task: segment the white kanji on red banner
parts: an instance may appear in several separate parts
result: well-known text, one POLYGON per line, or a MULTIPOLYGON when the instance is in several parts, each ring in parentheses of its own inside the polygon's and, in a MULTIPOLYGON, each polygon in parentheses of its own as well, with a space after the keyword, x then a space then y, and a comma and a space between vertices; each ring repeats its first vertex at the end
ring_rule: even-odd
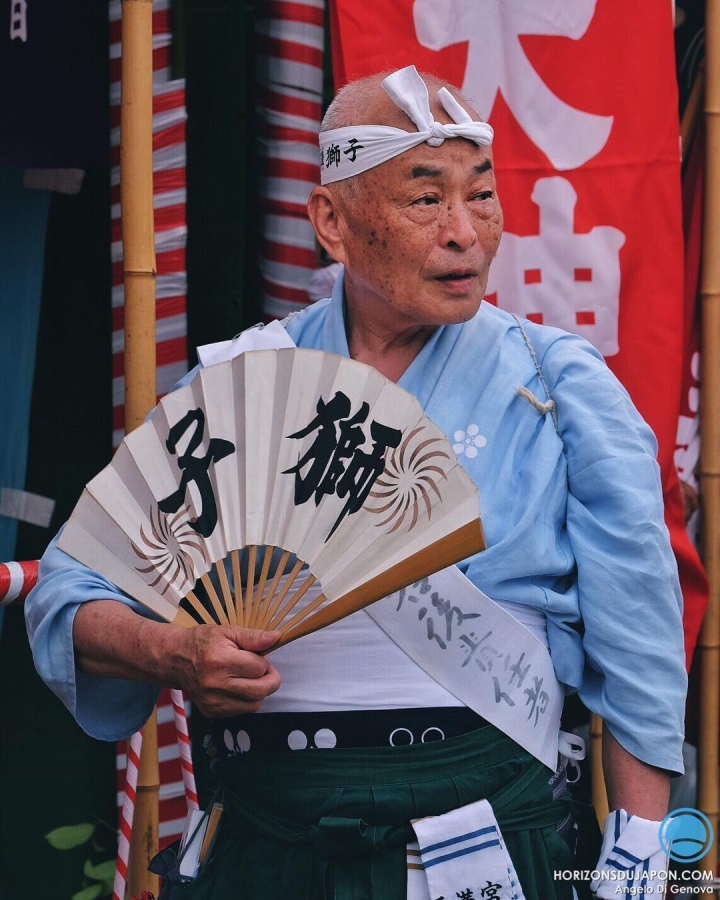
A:
POLYGON ((490 270, 488 296, 495 295, 497 306, 541 324, 550 324, 582 335, 607 357, 618 354, 618 326, 620 283, 621 278, 619 252, 625 241, 625 235, 615 227, 599 225, 584 234, 575 232, 573 215, 578 195, 568 180, 562 177, 538 178, 531 197, 540 209, 538 234, 523 236, 505 233, 497 256, 490 270))
POLYGON ((577 168, 601 151, 608 139, 613 121, 613 116, 601 116, 582 111, 566 103, 547 86, 529 60, 520 41, 520 35, 553 35, 578 39, 585 33, 594 15, 596 0, 545 0, 540 12, 536 0, 491 0, 482 3, 475 0, 415 0, 413 12, 416 32, 420 44, 436 51, 464 41, 470 45, 462 88, 482 118, 489 119, 497 94, 500 90, 518 122, 530 138, 547 156, 556 170, 577 168), (487 34, 493 34, 493 40, 487 41, 487 34))
POLYGON ((707 589, 700 561, 686 534, 674 455, 682 395, 685 319, 684 311, 679 137, 672 5, 656 0, 448 0, 395 0, 387 4, 359 4, 350 0, 331 0, 334 74, 338 85, 350 79, 413 64, 460 87, 479 113, 495 128, 494 163, 505 222, 503 240, 490 272, 488 300, 521 316, 583 335, 602 352, 658 438, 668 526, 680 571, 685 601, 686 649, 690 658, 706 601, 707 589))
POLYGON ((700 373, 699 369, 700 359, 699 353, 695 352, 692 356, 691 363, 691 373, 695 383, 688 388, 686 400, 689 414, 679 416, 675 460, 680 478, 698 490, 697 471, 700 454, 699 427, 698 416, 700 395, 699 384, 700 373))

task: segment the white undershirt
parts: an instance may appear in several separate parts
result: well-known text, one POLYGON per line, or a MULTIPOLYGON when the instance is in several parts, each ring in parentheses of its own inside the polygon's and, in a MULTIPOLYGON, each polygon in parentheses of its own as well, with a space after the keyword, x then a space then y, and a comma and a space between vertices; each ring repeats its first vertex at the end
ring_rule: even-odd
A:
MULTIPOLYGON (((438 683, 405 653, 363 610, 273 652, 269 657, 282 676, 282 684, 279 690, 264 701, 261 712, 315 712, 337 710, 358 710, 460 706, 465 705, 438 683)), ((545 614, 540 610, 498 601, 502 607, 530 630, 547 648, 548 644, 545 614)), ((304 600, 309 603, 313 594, 309 591, 304 600)))

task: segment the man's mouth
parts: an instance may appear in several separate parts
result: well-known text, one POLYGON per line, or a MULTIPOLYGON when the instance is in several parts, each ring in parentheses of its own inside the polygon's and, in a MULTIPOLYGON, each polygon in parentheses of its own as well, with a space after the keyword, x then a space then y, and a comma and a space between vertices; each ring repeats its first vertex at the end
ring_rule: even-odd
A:
POLYGON ((479 274, 475 270, 469 271, 461 271, 444 273, 444 274, 436 276, 436 280, 444 282, 465 282, 474 278, 479 274))

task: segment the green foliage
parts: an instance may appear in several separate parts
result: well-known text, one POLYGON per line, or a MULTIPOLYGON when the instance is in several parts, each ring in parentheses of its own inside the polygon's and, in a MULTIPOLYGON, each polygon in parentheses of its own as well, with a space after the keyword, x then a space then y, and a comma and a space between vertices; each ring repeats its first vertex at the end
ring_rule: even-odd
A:
POLYGON ((45 835, 45 838, 54 849, 63 850, 71 849, 86 843, 93 836, 96 827, 88 822, 71 826, 64 826, 57 828, 45 835))
POLYGON ((89 878, 100 881, 113 881, 115 872, 115 860, 110 860, 94 865, 88 860, 86 860, 83 871, 84 875, 89 878))
MULTIPOLYGON (((86 858, 83 865, 83 884, 80 890, 73 894, 70 900, 95 900, 99 897, 104 897, 112 894, 115 869, 115 858, 95 863, 91 859, 86 858)), ((60 850, 70 850, 88 844, 88 850, 102 850, 102 844, 97 841, 96 834, 98 825, 89 823, 83 823, 76 825, 59 827, 44 836, 53 848, 60 850)), ((111 831, 110 826, 105 826, 111 831)))

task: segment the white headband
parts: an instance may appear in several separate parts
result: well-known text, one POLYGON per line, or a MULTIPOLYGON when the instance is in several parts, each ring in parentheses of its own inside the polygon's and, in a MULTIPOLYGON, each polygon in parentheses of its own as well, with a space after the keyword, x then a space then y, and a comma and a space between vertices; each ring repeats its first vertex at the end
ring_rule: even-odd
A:
POLYGON ((416 133, 388 126, 362 125, 344 127, 323 132, 319 134, 321 181, 323 185, 349 178, 381 164, 400 154, 425 142, 434 147, 441 145, 446 138, 462 137, 473 141, 479 146, 490 146, 493 138, 493 129, 486 123, 474 121, 447 89, 443 87, 437 93, 443 107, 455 124, 447 125, 433 120, 427 87, 413 65, 393 73, 382 81, 382 87, 397 106, 407 113, 418 129, 416 133))

